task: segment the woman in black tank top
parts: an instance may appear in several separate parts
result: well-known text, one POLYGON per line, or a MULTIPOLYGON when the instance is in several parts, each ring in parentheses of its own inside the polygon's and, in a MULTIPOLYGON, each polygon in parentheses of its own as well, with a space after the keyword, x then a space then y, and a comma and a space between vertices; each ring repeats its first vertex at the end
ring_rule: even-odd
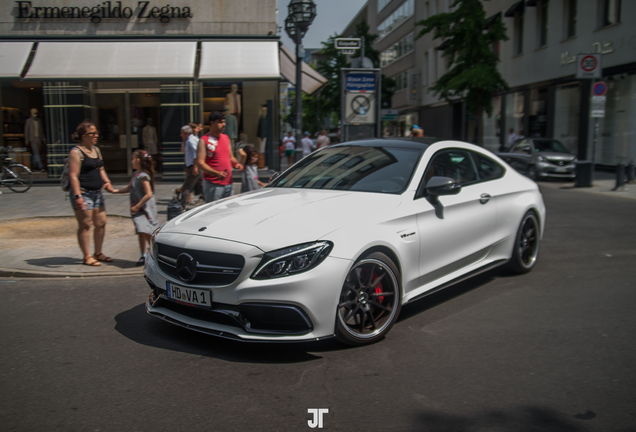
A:
POLYGON ((113 187, 104 168, 102 156, 96 145, 99 135, 95 126, 89 122, 82 122, 71 138, 80 143, 70 151, 69 160, 69 179, 70 185, 69 192, 71 201, 78 223, 78 242, 84 256, 84 264, 91 266, 101 266, 100 261, 112 262, 112 259, 103 253, 102 248, 105 235, 106 218, 105 205, 101 187, 112 193, 113 187), (93 235, 95 247, 94 256, 90 252, 90 236, 91 226, 94 226, 93 235))

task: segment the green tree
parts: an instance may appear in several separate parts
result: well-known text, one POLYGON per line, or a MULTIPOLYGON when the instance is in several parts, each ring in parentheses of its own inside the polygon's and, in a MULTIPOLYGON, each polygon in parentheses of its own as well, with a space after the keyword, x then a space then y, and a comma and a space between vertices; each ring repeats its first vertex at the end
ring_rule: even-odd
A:
POLYGON ((497 69, 498 56, 492 48, 501 40, 507 40, 506 28, 501 19, 497 19, 487 28, 484 9, 481 0, 455 0, 452 5, 453 11, 434 15, 427 19, 419 21, 415 24, 424 28, 417 35, 417 39, 432 31, 434 37, 444 40, 443 56, 448 60, 448 72, 439 78, 431 90, 448 102, 464 97, 468 112, 477 118, 479 127, 478 144, 483 147, 483 113, 492 114, 492 97, 493 93, 509 89, 507 84, 497 69))
MULTIPOLYGON (((372 47, 379 36, 378 34, 370 34, 370 28, 365 19, 356 25, 356 30, 355 37, 364 38, 365 42, 365 56, 371 60, 374 68, 380 68, 380 52, 372 47)), ((382 87, 381 98, 382 108, 391 108, 391 102, 395 89, 395 80, 382 74, 381 77, 382 87)), ((354 58, 359 58, 361 54, 361 50, 358 50, 355 55, 351 56, 354 58)))
MULTIPOLYGON (((335 48, 335 40, 339 35, 335 34, 327 41, 322 43, 323 47, 320 54, 323 59, 318 61, 317 68, 318 72, 328 80, 326 86, 321 89, 320 100, 320 109, 322 120, 328 116, 332 116, 332 121, 337 124, 340 119, 341 68, 347 68, 351 66, 346 57, 341 50, 335 48)), ((317 97, 316 94, 311 97, 317 97)))

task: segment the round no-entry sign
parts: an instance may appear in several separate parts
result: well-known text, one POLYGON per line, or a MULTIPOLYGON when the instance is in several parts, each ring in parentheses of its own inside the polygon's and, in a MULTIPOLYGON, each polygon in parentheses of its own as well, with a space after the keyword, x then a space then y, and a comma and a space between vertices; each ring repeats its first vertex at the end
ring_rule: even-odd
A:
POLYGON ((596 96, 603 96, 606 94, 607 90, 607 86, 608 85, 603 82, 598 82, 593 85, 593 94, 596 96))
POLYGON ((581 68, 586 72, 590 72, 594 71, 598 64, 598 63, 597 59, 593 56, 591 55, 587 55, 582 58, 581 63, 581 68))

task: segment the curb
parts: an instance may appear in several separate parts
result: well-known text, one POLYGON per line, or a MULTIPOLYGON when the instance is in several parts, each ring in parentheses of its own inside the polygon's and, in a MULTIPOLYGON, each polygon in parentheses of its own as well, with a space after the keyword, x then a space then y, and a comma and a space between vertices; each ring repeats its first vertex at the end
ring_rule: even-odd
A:
POLYGON ((0 267, 0 277, 25 278, 88 278, 109 276, 111 277, 136 275, 143 276, 143 267, 132 269, 123 270, 118 272, 105 272, 79 273, 72 273, 49 271, 45 272, 26 270, 21 270, 5 268, 0 267))

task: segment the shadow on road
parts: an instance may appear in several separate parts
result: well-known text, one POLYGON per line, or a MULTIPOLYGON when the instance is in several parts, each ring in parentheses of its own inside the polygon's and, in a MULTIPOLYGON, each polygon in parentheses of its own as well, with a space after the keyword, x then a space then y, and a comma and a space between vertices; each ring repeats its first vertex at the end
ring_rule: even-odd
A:
MULTIPOLYGON (((29 265, 54 269, 69 265, 80 265, 84 263, 80 258, 66 257, 45 257, 43 258, 36 258, 24 260, 29 265)), ((123 269, 130 269, 136 267, 136 261, 131 261, 116 259, 112 259, 114 260, 107 265, 117 267, 123 269)))
POLYGON ((345 347, 334 341, 328 341, 297 343, 264 343, 242 342, 212 336, 185 329, 175 325, 169 324, 148 316, 143 304, 115 316, 116 323, 115 330, 132 341, 157 348, 210 357, 233 362, 260 363, 270 364, 285 363, 295 363, 318 360, 322 357, 309 353, 324 350, 341 349, 345 347))
POLYGON ((583 422, 589 420, 593 420, 598 415, 591 411, 575 414, 571 417, 547 407, 533 407, 522 407, 505 410, 492 410, 483 412, 473 416, 465 416, 432 411, 428 411, 417 416, 416 421, 421 430, 429 432, 458 432, 503 431, 532 432, 536 431, 547 432, 584 432, 589 430, 583 422))

